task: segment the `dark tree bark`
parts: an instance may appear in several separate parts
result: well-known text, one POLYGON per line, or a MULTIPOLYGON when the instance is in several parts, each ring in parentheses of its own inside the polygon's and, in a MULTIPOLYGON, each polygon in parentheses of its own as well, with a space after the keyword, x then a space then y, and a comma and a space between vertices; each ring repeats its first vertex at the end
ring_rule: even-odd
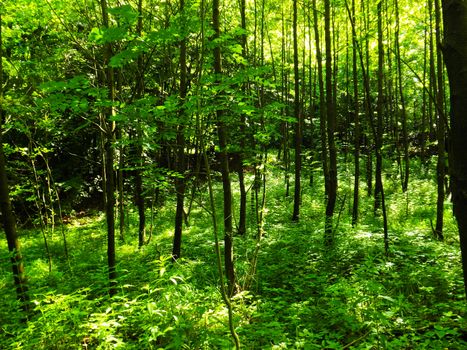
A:
POLYGON ((323 76, 322 57, 320 46, 320 39, 318 23, 318 11, 316 7, 316 0, 313 0, 312 7, 313 5, 313 12, 314 30, 316 50, 316 55, 318 75, 319 95, 320 117, 320 127, 321 149, 321 154, 325 185, 325 194, 327 197, 329 185, 329 173, 327 145, 326 128, 326 108, 323 76))
MULTIPOLYGON (((186 39, 184 36, 180 42, 180 56, 179 60, 180 66, 180 78, 179 95, 180 99, 179 122, 176 141, 177 145, 177 158, 176 167, 180 177, 176 179, 176 203, 175 226, 173 245, 172 257, 174 261, 180 257, 181 249, 181 244, 183 225, 185 191, 185 176, 184 178, 186 160, 185 153, 184 118, 185 118, 184 103, 187 91, 187 67, 186 58, 187 54, 186 39)), ((180 12, 183 18, 185 7, 185 0, 180 0, 180 12)), ((182 33, 184 33, 184 28, 182 28, 182 33)), ((185 23, 184 19, 181 23, 185 23)))
MULTIPOLYGON (((16 222, 12 208, 9 191, 8 180, 6 170, 5 158, 3 148, 3 132, 4 112, 2 104, 0 102, 0 211, 2 215, 2 220, 3 226, 6 236, 10 257, 13 275, 14 283, 16 290, 17 297, 20 302, 23 309, 27 312, 29 309, 29 302, 27 282, 23 262, 20 245, 16 229, 16 222)), ((3 69, 2 60, 3 56, 2 35, 2 18, 0 12, 0 100, 3 99, 3 69)))
POLYGON ((449 79, 450 89, 450 119, 451 125, 449 141, 449 154, 453 207, 458 224, 464 277, 464 284, 467 297, 467 155, 465 138, 467 134, 467 2, 463 0, 443 0, 442 5, 444 20, 444 35, 443 52, 449 79))
POLYGON ((437 151, 438 155, 437 162, 437 206, 436 225, 434 234, 437 239, 443 240, 444 207, 445 193, 446 162, 445 147, 445 127, 446 119, 444 113, 444 97, 443 66, 441 48, 441 12, 439 0, 434 0, 435 8, 435 26, 437 49, 436 61, 437 59, 436 72, 437 87, 436 96, 437 125, 436 132, 438 145, 437 146, 437 151))
MULTIPOLYGON (((14 281, 17 297, 20 301, 24 310, 28 311, 29 308, 28 303, 29 298, 28 293, 27 281, 25 273, 19 240, 17 235, 15 219, 12 208, 9 195, 8 181, 6 173, 5 159, 3 150, 2 129, 2 125, 0 125, 0 210, 2 214, 2 221, 7 240, 11 263, 14 281)), ((3 120, 3 110, 0 108, 0 116, 3 120)))
MULTIPOLYGON (((282 36, 281 45, 281 101, 283 105, 281 112, 283 119, 287 116, 288 93, 289 89, 288 82, 288 72, 286 68, 287 57, 288 51, 287 53, 286 30, 286 21, 283 7, 282 6, 281 17, 281 38, 282 36)), ((289 197, 290 193, 290 159, 289 136, 289 124, 287 121, 283 121, 281 127, 284 171, 285 193, 285 197, 289 197)))
POLYGON ((336 118, 334 92, 333 79, 332 57, 331 26, 330 0, 324 0, 325 11, 324 15, 325 23, 325 40, 326 62, 326 102, 327 124, 327 136, 329 148, 329 182, 326 207, 325 230, 325 234, 324 241, 325 245, 329 246, 333 244, 333 218, 337 195, 337 188, 338 184, 337 179, 337 158, 334 133, 335 131, 336 118))
POLYGON ((294 199, 294 208, 292 218, 293 221, 299 221, 301 185, 301 159, 302 137, 302 123, 300 109, 300 94, 298 58, 298 46, 297 23, 298 16, 297 5, 297 0, 293 0, 293 39, 294 83, 294 106, 295 128, 295 176, 294 199))
MULTIPOLYGON (((366 35, 364 37, 364 50, 365 58, 363 63, 363 57, 361 57, 361 65, 362 73, 364 73, 365 89, 365 99, 364 103, 365 111, 365 143, 367 155, 366 160, 366 172, 367 194, 369 197, 373 195, 373 152, 372 147, 373 145, 370 140, 370 135, 374 132, 371 118, 373 118, 372 109, 372 100, 370 90, 369 71, 365 74, 367 68, 369 69, 370 65, 369 34, 370 30, 369 7, 370 2, 366 1, 361 1, 361 5, 363 16, 363 24, 366 35)), ((361 55, 363 55, 362 51, 361 55)))
MULTIPOLYGON (((422 91, 422 103, 420 137, 420 159, 423 165, 425 164, 426 160, 426 140, 427 108, 427 90, 425 87, 422 91)), ((423 86, 426 86, 427 66, 428 61, 427 58, 427 53, 429 44, 428 43, 428 28, 425 27, 424 34, 424 47, 423 70, 423 75, 422 79, 423 86)))
MULTIPOLYGON (((107 250, 109 282, 110 282, 109 291, 110 296, 116 294, 116 277, 115 236, 115 215, 114 211, 115 205, 115 184, 113 164, 114 160, 114 150, 115 128, 114 122, 109 120, 113 113, 113 107, 105 108, 103 117, 104 119, 102 124, 105 128, 104 155, 104 164, 106 176, 106 204, 107 238, 107 250)), ((107 43, 104 48, 105 83, 108 89, 108 98, 112 104, 115 99, 114 70, 108 65, 112 56, 112 47, 110 43, 107 43)), ((106 0, 100 0, 104 28, 109 28, 109 20, 107 2, 106 0)))
POLYGON ((429 31, 429 70, 430 92, 431 96, 435 96, 435 98, 430 98, 428 106, 429 124, 429 141, 433 142, 436 138, 435 129, 434 127, 435 123, 434 117, 436 109, 437 84, 436 73, 435 56, 434 31, 433 8, 433 0, 428 0, 429 31))
POLYGON ((383 219, 384 240, 385 254, 388 255, 389 251, 389 243, 387 221, 387 215, 386 211, 384 189, 382 179, 382 155, 383 133, 383 114, 384 106, 383 101, 384 97, 383 92, 383 79, 384 73, 383 69, 384 59, 382 21, 382 2, 379 2, 377 6, 378 20, 378 89, 377 112, 377 122, 375 134, 376 148, 375 191, 375 211, 380 208, 382 209, 383 219))
MULTIPOLYGON (((353 88, 354 110, 354 125, 355 129, 354 142, 354 191, 352 211, 352 226, 354 226, 358 223, 359 205, 359 192, 360 170, 360 139, 361 135, 360 128, 358 92, 357 50, 357 39, 355 30, 352 30, 352 54, 353 88)), ((351 13, 352 23, 355 23, 355 0, 352 0, 351 9, 351 13)))
POLYGON ((378 62, 377 85, 378 97, 376 110, 377 117, 375 134, 376 158, 375 179, 374 202, 374 207, 375 213, 381 206, 382 175, 382 155, 381 155, 383 131, 383 85, 384 73, 383 69, 384 61, 383 35, 382 26, 382 7, 381 2, 378 2, 377 8, 378 24, 378 62))
POLYGON ((407 116, 405 98, 403 90, 403 74, 401 58, 399 38, 400 32, 399 9, 399 5, 398 0, 395 0, 394 5, 395 9, 396 23, 396 27, 394 35, 395 39, 395 51, 397 70, 398 92, 399 94, 401 110, 400 109, 401 116, 402 132, 403 154, 403 169, 401 172, 401 181, 402 191, 406 192, 408 187, 410 170, 409 155, 409 151, 407 123, 407 116))
MULTIPOLYGON (((236 293, 236 281, 234 268, 233 245, 232 205, 232 196, 230 174, 229 165, 228 163, 226 126, 223 117, 223 111, 220 107, 216 110, 217 124, 217 129, 220 151, 220 159, 223 188, 224 210, 224 262, 228 284, 228 292, 230 296, 236 293)), ((220 38, 220 22, 219 0, 213 0, 212 9, 212 20, 214 32, 213 40, 220 38)), ((217 42, 214 48, 214 72, 216 75, 216 81, 219 85, 222 73, 221 54, 221 48, 217 42)))
MULTIPOLYGON (((140 122, 138 122, 136 136, 136 156, 134 161, 137 166, 133 173, 135 184, 135 203, 138 209, 139 224, 138 227, 138 247, 140 248, 145 244, 146 238, 146 223, 145 202, 143 194, 143 187, 142 168, 144 165, 143 148, 141 139, 142 133, 140 122)), ((139 56, 137 62, 138 73, 136 85, 136 98, 141 98, 144 94, 145 87, 144 70, 144 61, 142 56, 139 56)), ((136 30, 139 36, 142 36, 143 20, 143 8, 142 0, 138 0, 138 8, 139 16, 136 30)))
MULTIPOLYGON (((247 197, 247 193, 245 185, 244 168, 243 161, 245 157, 246 116, 242 113, 240 123, 240 145, 238 173, 239 182, 240 198, 239 220, 238 231, 238 235, 244 235, 246 232, 246 219, 247 197)), ((240 7, 241 27, 245 32, 241 36, 242 57, 247 60, 248 56, 247 52, 246 15, 246 0, 240 0, 240 7)), ((248 89, 248 82, 245 82, 242 87, 244 96, 246 96, 248 89)))

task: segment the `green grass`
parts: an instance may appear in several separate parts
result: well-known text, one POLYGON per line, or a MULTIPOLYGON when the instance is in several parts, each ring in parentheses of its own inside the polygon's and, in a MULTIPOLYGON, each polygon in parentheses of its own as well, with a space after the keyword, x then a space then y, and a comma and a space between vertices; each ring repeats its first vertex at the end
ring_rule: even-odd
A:
MULTIPOLYGON (((401 193, 396 170, 388 164, 385 180, 389 220, 390 256, 385 258, 381 218, 373 216, 372 199, 366 197, 363 180, 359 225, 352 229, 350 215, 352 178, 350 165, 341 167, 339 196, 337 211, 342 208, 335 245, 331 250, 323 247, 324 221, 324 198, 320 173, 316 173, 314 187, 304 186, 300 223, 291 223, 292 198, 285 198, 283 176, 273 158, 269 164, 265 235, 261 243, 257 274, 250 290, 242 292, 234 298, 235 325, 244 349, 467 349, 465 307, 457 232, 450 203, 446 201, 445 222, 445 243, 433 240, 429 219, 434 220, 436 193, 432 173, 423 171, 415 165, 407 194, 401 193)), ((152 243, 137 250, 137 213, 131 210, 125 243, 118 242, 119 294, 111 300, 107 295, 105 219, 100 215, 77 219, 65 228, 71 257, 68 263, 64 257, 60 230, 47 234, 54 267, 49 271, 41 233, 36 230, 21 230, 21 240, 35 313, 28 323, 23 323, 11 286, 10 266, 5 242, 0 241, 0 349, 233 349, 229 336, 227 312, 221 298, 215 260, 211 216, 202 208, 208 206, 207 188, 202 188, 183 236, 182 257, 175 265, 170 262, 173 226, 174 203, 169 198, 156 215, 152 243)), ((250 212, 247 237, 235 237, 236 264, 240 285, 244 281, 255 246, 255 225, 250 212)), ((217 207, 222 208, 221 187, 216 183, 215 190, 217 207)), ((240 203, 235 191, 235 204, 240 203)))

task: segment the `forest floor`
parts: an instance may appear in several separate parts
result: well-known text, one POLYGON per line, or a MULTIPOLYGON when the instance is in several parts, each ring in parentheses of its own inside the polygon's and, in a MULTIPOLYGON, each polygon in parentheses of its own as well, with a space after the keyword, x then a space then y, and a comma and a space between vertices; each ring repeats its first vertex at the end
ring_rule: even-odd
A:
MULTIPOLYGON (((466 303, 463 286, 457 228, 452 216, 450 203, 446 200, 444 242, 433 239, 430 221, 435 219, 436 193, 434 173, 413 165, 408 193, 401 192, 396 166, 386 165, 385 181, 388 211, 390 246, 389 256, 385 257, 381 218, 373 215, 373 201, 367 197, 363 181, 361 192, 360 221, 357 227, 351 227, 351 165, 339 169, 339 197, 335 222, 337 227, 334 246, 326 249, 323 244, 324 224, 324 203, 321 173, 316 171, 313 187, 304 183, 300 222, 291 222, 293 197, 285 197, 284 176, 273 160, 268 166, 265 226, 265 234, 261 242, 257 273, 249 290, 242 291, 233 298, 235 326, 243 349, 467 349, 466 303)), ((71 220, 70 224, 45 232, 53 264, 50 271, 41 231, 37 229, 20 229, 23 250, 31 297, 35 312, 27 323, 23 322, 12 288, 10 268, 5 239, 0 241, 0 349, 232 349, 226 308, 220 295, 211 218, 204 208, 208 206, 207 188, 202 187, 183 234, 182 258, 173 264, 170 257, 175 205, 169 194, 164 205, 154 213, 152 241, 141 249, 137 248, 137 211, 129 208, 125 242, 117 242, 118 294, 110 299, 107 294, 105 217, 100 213, 71 220), (67 236, 69 259, 65 259, 62 232, 67 236)), ((235 255, 239 286, 247 280, 256 241, 256 225, 250 204, 248 234, 244 237, 235 236, 235 255)), ((215 183, 217 207, 222 208, 220 183, 215 183)))

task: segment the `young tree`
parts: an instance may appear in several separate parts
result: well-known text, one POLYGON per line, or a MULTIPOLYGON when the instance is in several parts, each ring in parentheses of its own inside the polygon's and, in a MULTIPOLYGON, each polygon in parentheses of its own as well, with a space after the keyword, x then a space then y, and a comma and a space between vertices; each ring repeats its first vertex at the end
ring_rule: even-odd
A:
MULTIPOLYGON (((357 42, 356 31, 354 30, 355 24, 355 0, 352 0, 351 9, 349 16, 351 18, 352 30, 352 67, 354 110, 354 122, 355 126, 354 147, 354 191, 352 211, 352 225, 354 226, 358 223, 359 209, 359 192, 360 170, 360 140, 361 134, 359 112, 359 91, 358 72, 357 68, 358 64, 357 57, 357 42)), ((346 3, 348 11, 348 5, 346 3)))
POLYGON ((324 87, 323 74, 322 59, 322 55, 320 47, 320 36, 318 22, 318 10, 316 6, 316 0, 313 0, 312 4, 313 10, 314 32, 315 37, 317 68, 318 77, 319 93, 319 103, 320 125, 321 152, 323 171, 324 175, 325 189, 325 194, 328 195, 329 179, 329 173, 327 145, 326 128, 326 108, 324 87))
POLYGON ((397 81, 400 105, 400 109, 402 129, 403 155, 403 160, 404 166, 402 172, 401 170, 402 188, 403 192, 407 192, 410 171, 408 134, 407 125, 407 115, 405 97, 403 86, 403 77, 402 58, 400 50, 400 44, 399 40, 400 34, 400 25, 399 4, 398 0, 394 1, 396 26, 394 35, 395 41, 395 50, 397 73, 397 81))
MULTIPOLYGON (((234 268, 233 247, 232 203, 232 196, 230 174, 227 150, 227 128, 225 124, 222 107, 216 108, 216 116, 217 130, 220 152, 220 160, 223 188, 224 210, 224 261, 228 285, 228 291, 230 296, 236 293, 236 281, 234 268)), ((221 59, 221 48, 218 40, 220 37, 220 19, 219 0, 213 0, 212 7, 212 22, 214 33, 213 39, 215 43, 214 50, 214 72, 217 84, 221 83, 222 66, 221 59)))
MULTIPOLYGON (((146 238, 146 224, 145 201, 143 191, 143 185, 142 168, 144 165, 144 160, 142 140, 141 140, 143 132, 142 133, 141 121, 138 120, 136 130, 136 147, 134 163, 137 164, 133 173, 135 184, 135 203, 138 209, 139 224, 138 227, 138 245, 140 249, 145 244, 146 238)), ((144 96, 145 84, 144 71, 145 73, 145 63, 142 55, 140 55, 137 60, 137 72, 135 92, 135 97, 140 98, 144 96)), ((141 38, 143 27, 143 0, 138 0, 138 11, 139 15, 136 28, 137 33, 141 38)))
POLYGON ((301 159, 302 137, 302 120, 300 110, 300 94, 298 58, 298 46, 297 23, 298 15, 297 4, 297 0, 293 0, 293 55, 294 77, 294 106, 295 128, 295 178, 294 201, 294 207, 292 219, 294 221, 299 221, 301 185, 300 179, 301 173, 301 159))
POLYGON ((5 117, 5 112, 3 108, 3 66, 2 62, 3 56, 2 29, 2 9, 0 6, 0 211, 2 215, 3 227, 6 235, 12 268, 17 297, 20 301, 24 310, 28 312, 28 290, 20 245, 16 229, 16 223, 10 199, 8 180, 6 172, 5 156, 3 149, 3 125, 5 117))
MULTIPOLYGON (((179 101, 180 105, 179 115, 180 121, 177 129, 176 146, 177 161, 176 164, 179 176, 176 180, 176 204, 175 227, 172 256, 174 260, 180 257, 184 210, 185 188, 186 181, 184 177, 185 167, 185 149, 184 122, 185 112, 183 104, 184 104, 187 92, 187 66, 186 62, 187 50, 186 40, 184 30, 186 28, 181 28, 182 34, 182 38, 180 42, 180 55, 179 59, 180 69, 179 101)), ((180 0, 180 11, 182 18, 182 26, 185 22, 185 0, 180 0)))
MULTIPOLYGON (((244 165, 246 133, 247 128, 246 121, 246 115, 242 112, 240 119, 240 146, 238 170, 240 197, 239 219, 238 230, 239 235, 244 235, 246 232, 246 219, 247 197, 247 193, 245 183, 244 165)), ((247 34, 246 11, 246 0, 240 0, 240 9, 241 27, 243 31, 241 38, 242 56, 245 61, 248 57, 247 48, 247 34)), ((248 81, 245 81, 242 85, 242 92, 245 98, 248 91, 248 81)))
POLYGON ((384 60, 383 35, 382 20, 382 1, 377 3, 378 27, 378 83, 377 81, 378 96, 376 109, 377 119, 376 127, 374 132, 376 147, 375 191, 375 211, 380 208, 382 209, 384 234, 384 241, 385 253, 388 254, 389 249, 389 245, 387 221, 384 190, 382 178, 382 164, 383 166, 382 157, 383 135, 383 118, 384 106, 383 102, 384 96, 383 92, 384 72, 383 68, 384 60))
MULTIPOLYGON (((115 205, 115 185, 113 165, 114 159, 114 151, 115 123, 109 120, 114 113, 113 105, 106 108, 102 116, 102 124, 105 129, 104 152, 105 152, 104 163, 106 178, 106 191, 105 195, 106 199, 107 245, 108 270, 110 285, 109 294, 113 296, 116 292, 115 288, 117 275, 116 272, 115 243, 115 215, 114 211, 115 205)), ((109 42, 105 44, 104 51, 105 83, 108 90, 108 97, 111 104, 115 99, 114 71, 110 64, 110 59, 112 56, 112 44, 109 42)), ((109 29, 109 16, 107 4, 107 0, 100 0, 103 24, 105 29, 109 29)))
POLYGON ((337 189, 338 185, 337 176, 337 152, 335 142, 335 135, 336 115, 334 94, 332 61, 331 22, 330 0, 324 0, 325 11, 324 15, 325 23, 325 52, 326 60, 325 64, 326 76, 325 84, 326 94, 327 131, 327 137, 329 148, 329 181, 326 207, 325 230, 325 238, 324 240, 326 245, 332 245, 333 241, 333 218, 337 195, 337 189))
POLYGON ((443 53, 446 65, 450 87, 450 115, 451 129, 449 141, 449 155, 452 190, 453 208, 458 224, 464 276, 464 283, 467 297, 467 156, 465 138, 467 134, 467 2, 463 0, 443 0, 442 5, 444 24, 444 32, 443 53))
POLYGON ((446 119, 444 115, 444 91, 443 66, 441 50, 441 13, 439 0, 434 0, 435 10, 435 26, 437 50, 436 61, 436 78, 437 90, 435 95, 436 97, 437 124, 436 132, 438 145, 437 146, 438 157, 437 158, 437 209, 435 233, 435 237, 440 240, 443 240, 444 205, 445 195, 446 158, 445 155, 445 128, 446 119))

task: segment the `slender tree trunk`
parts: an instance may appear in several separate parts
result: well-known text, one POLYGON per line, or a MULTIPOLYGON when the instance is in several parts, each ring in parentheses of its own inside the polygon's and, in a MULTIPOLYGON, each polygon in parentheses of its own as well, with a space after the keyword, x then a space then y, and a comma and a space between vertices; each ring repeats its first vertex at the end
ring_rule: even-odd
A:
POLYGON ((230 285, 228 285, 227 291, 225 287, 224 274, 222 269, 221 252, 218 231, 216 208, 213 188, 208 159, 205 151, 205 147, 202 141, 203 157, 207 175, 209 201, 214 235, 216 258, 216 264, 220 281, 220 287, 221 295, 226 306, 228 313, 229 330, 236 349, 237 350, 241 348, 240 340, 238 334, 236 333, 234 321, 233 307, 231 299, 230 285))
POLYGON ((442 4, 444 20, 444 34, 443 51, 448 74, 450 87, 450 115, 451 129, 449 141, 449 150, 450 172, 452 188, 453 209, 458 223, 464 280, 464 284, 467 297, 467 156, 465 138, 467 134, 467 2, 463 0, 443 0, 442 4))
MULTIPOLYGON (((281 88, 282 89, 281 94, 282 102, 283 106, 281 110, 283 119, 287 116, 288 102, 288 71, 285 67, 287 62, 286 31, 286 21, 284 13, 284 5, 281 12, 281 38, 282 36, 281 45, 281 69, 282 73, 281 88)), ((283 145, 283 158, 284 170, 285 174, 284 178, 286 190, 285 191, 285 197, 289 197, 290 187, 290 160, 289 137, 289 125, 287 121, 283 121, 282 125, 283 145)))
POLYGON ((295 176, 294 199, 294 208, 292 218, 293 221, 299 221, 301 185, 301 158, 302 136, 302 123, 300 109, 300 94, 298 58, 298 45, 297 22, 298 17, 297 4, 297 0, 293 0, 293 50, 294 72, 294 106, 295 128, 295 176))
MULTIPOLYGON (((115 236, 115 215, 114 211, 115 203, 115 183, 113 166, 114 158, 114 149, 115 127, 114 123, 109 120, 114 112, 113 107, 105 109, 103 117, 104 119, 102 124, 105 126, 105 136, 104 147, 105 161, 106 185, 106 209, 107 233, 108 247, 107 245, 108 268, 110 286, 109 293, 111 296, 116 294, 116 277, 115 236)), ((109 95, 108 97, 111 103, 115 101, 114 70, 108 65, 112 56, 112 47, 110 43, 106 43, 104 50, 105 82, 107 86, 109 95)), ((107 2, 106 0, 100 0, 104 28, 109 28, 109 20, 107 2)))
POLYGON ((363 24, 365 32, 364 40, 365 48, 365 59, 363 64, 363 57, 361 60, 362 72, 366 71, 365 67, 368 71, 364 77, 365 81, 365 103, 366 139, 366 149, 367 153, 366 164, 366 172, 367 194, 369 197, 373 195, 373 181, 372 183, 373 175, 373 145, 370 140, 370 134, 374 133, 372 123, 373 114, 372 113, 372 100, 370 92, 369 72, 370 64, 369 35, 370 30, 369 7, 369 1, 361 1, 361 4, 363 16, 363 24))
POLYGON ((376 132, 375 136, 376 152, 375 184, 374 201, 374 208, 375 212, 381 208, 381 199, 382 177, 382 155, 381 155, 383 131, 383 106, 384 108, 383 98, 384 70, 383 72, 384 58, 383 38, 382 23, 382 5, 379 1, 377 6, 378 16, 378 80, 378 85, 377 116, 376 132))
MULTIPOLYGON (((186 39, 184 36, 180 42, 180 56, 179 60, 180 64, 180 83, 179 90, 180 104, 179 117, 180 119, 177 131, 177 159, 176 166, 180 177, 176 179, 176 200, 175 231, 174 235, 172 256, 174 261, 180 257, 183 222, 184 210, 185 188, 185 151, 184 121, 185 115, 184 104, 187 91, 187 69, 186 58, 187 54, 186 39)), ((183 19, 185 16, 185 0, 180 0, 180 12, 183 19)), ((182 33, 184 33, 184 28, 182 28, 182 33)), ((181 23, 185 23, 184 19, 181 23)))
POLYGON ((375 194, 375 210, 382 208, 383 219, 384 239, 385 254, 388 255, 389 251, 389 243, 387 223, 387 216, 385 202, 384 189, 382 179, 382 155, 383 133, 383 112, 384 106, 383 101, 384 97, 383 92, 383 78, 384 74, 383 69, 384 57, 383 42, 382 19, 382 2, 379 2, 377 6, 378 18, 378 89, 377 112, 377 123, 375 136, 376 144, 376 163, 375 194))
MULTIPOLYGON (((7 176, 6 171, 6 164, 3 146, 3 133, 4 113, 3 106, 0 102, 0 211, 2 214, 3 226, 6 236, 12 269, 15 288, 17 297, 24 311, 29 312, 29 300, 27 283, 21 250, 16 228, 16 223, 11 203, 7 176)), ((0 100, 3 100, 3 69, 2 60, 3 56, 2 35, 2 18, 0 12, 0 100)))
MULTIPOLYGON (((425 87, 422 92, 422 106, 421 117, 420 140, 420 159, 422 164, 424 165, 426 161, 426 135, 427 113, 427 92, 425 87)), ((423 80, 422 82, 423 86, 426 86, 427 66, 427 59, 428 37, 428 31, 425 26, 424 37, 424 48, 423 71, 423 80)))
MULTIPOLYGON (((360 128, 359 109, 358 92, 357 49, 357 40, 354 29, 352 32, 352 54, 353 88, 354 110, 354 126, 355 130, 354 141, 354 191, 352 211, 352 226, 356 226, 358 222, 359 206, 359 192, 360 170, 359 161, 360 163, 360 128)), ((352 23, 355 23, 355 0, 352 0, 351 11, 352 23)))
MULTIPOLYGON (((10 200, 9 194, 8 181, 6 173, 5 159, 3 150, 2 129, 2 125, 0 125, 0 210, 2 214, 3 226, 6 235, 12 268, 17 297, 20 301, 24 310, 28 312, 29 308, 28 302, 29 300, 27 282, 20 245, 16 229, 16 224, 10 200)), ((3 120, 3 111, 0 106, 0 116, 3 120)))
POLYGON ((333 82, 332 55, 331 50, 332 46, 331 37, 331 27, 330 0, 324 0, 325 10, 324 16, 325 20, 325 40, 326 62, 326 102, 327 124, 327 134, 329 149, 329 184, 327 197, 324 241, 326 246, 333 245, 333 218, 337 195, 337 158, 334 133, 336 120, 334 100, 334 93, 333 82))
MULTIPOLYGON (((138 209, 138 216, 139 220, 138 229, 138 247, 141 248, 146 242, 146 224, 145 201, 143 193, 143 186, 142 169, 144 165, 143 147, 141 138, 143 133, 142 132, 140 123, 138 120, 136 135, 136 154, 134 162, 137 166, 133 173, 135 184, 135 203, 138 209)), ((144 62, 143 57, 139 56, 137 62, 138 73, 136 85, 136 90, 135 94, 136 98, 141 98, 144 94, 145 85, 144 74, 144 62)), ((140 37, 142 35, 143 21, 143 8, 142 0, 138 0, 138 12, 139 14, 136 31, 140 37)))
POLYGON ((445 151, 445 127, 446 119, 444 115, 444 95, 443 66, 441 48, 441 12, 439 0, 434 0, 435 10, 435 26, 437 50, 436 61, 436 70, 437 88, 436 97, 437 125, 437 151, 438 155, 437 162, 437 206, 436 225, 434 234, 437 239, 443 240, 444 205, 445 195, 446 160, 445 151))
POLYGON ((399 37, 400 33, 399 14, 399 7, 398 0, 395 0, 394 6, 395 6, 396 25, 395 36, 395 52, 397 63, 396 61, 397 66, 399 94, 401 110, 402 138, 404 155, 403 153, 404 165, 403 172, 401 172, 402 186, 403 192, 406 192, 408 187, 409 177, 410 172, 408 139, 407 122, 407 115, 405 102, 405 98, 403 90, 403 73, 402 68, 400 48, 399 37))
MULTIPOLYGON (((236 281, 234 267, 233 244, 232 208, 232 194, 227 149, 227 143, 226 126, 223 117, 223 110, 219 107, 216 112, 217 122, 217 129, 220 151, 220 157, 223 188, 224 210, 224 262, 228 284, 228 294, 232 295, 236 293, 236 281)), ((219 0, 213 0, 212 9, 212 20, 214 32, 214 41, 220 37, 220 22, 219 0)), ((217 42, 214 48, 214 71, 218 85, 220 82, 222 72, 221 57, 221 48, 217 42)))
POLYGON ((323 76, 322 57, 320 46, 320 39, 318 21, 318 11, 316 7, 316 0, 313 0, 312 7, 313 5, 313 12, 314 30, 316 49, 316 55, 318 74, 319 95, 320 117, 320 127, 321 149, 321 153, 325 186, 325 194, 327 198, 329 189, 329 171, 327 146, 326 127, 326 109, 325 96, 323 76))
MULTIPOLYGON (((239 161, 238 172, 240 196, 239 223, 238 230, 238 234, 243 235, 246 233, 246 218, 247 198, 247 194, 245 185, 244 168, 243 162, 245 157, 246 116, 242 113, 240 123, 240 144, 239 161)), ((241 27, 245 32, 241 36, 242 55, 245 61, 248 59, 247 55, 246 12, 246 0, 240 0, 240 7, 241 27)), ((242 88, 242 89, 245 98, 248 91, 248 82, 244 82, 242 88)))
POLYGON ((437 111, 436 110, 436 106, 433 105, 436 103, 437 89, 437 82, 436 75, 435 56, 434 34, 433 13, 433 0, 428 0, 429 31, 429 70, 430 92, 431 96, 435 96, 435 98, 430 98, 428 106, 429 122, 429 141, 432 142, 436 139, 435 131, 434 127, 435 123, 434 118, 434 114, 433 110, 437 111))

